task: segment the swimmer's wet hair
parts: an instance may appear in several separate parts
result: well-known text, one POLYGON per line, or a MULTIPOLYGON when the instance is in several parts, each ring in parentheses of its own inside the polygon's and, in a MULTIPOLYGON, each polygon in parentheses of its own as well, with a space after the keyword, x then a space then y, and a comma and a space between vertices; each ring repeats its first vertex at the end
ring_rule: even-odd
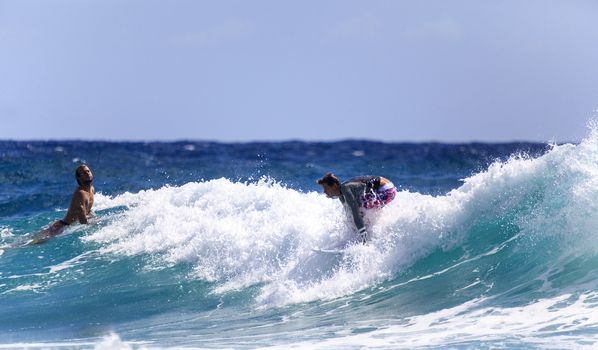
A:
POLYGON ((75 173, 75 177, 78 184, 79 185, 81 185, 81 183, 79 179, 79 170, 83 168, 83 167, 87 167, 89 168, 88 164, 84 163, 83 163, 76 168, 75 173))
POLYGON ((317 183, 321 185, 326 184, 329 186, 333 186, 335 183, 340 185, 340 181, 337 176, 330 172, 326 174, 321 179, 317 180, 317 183))

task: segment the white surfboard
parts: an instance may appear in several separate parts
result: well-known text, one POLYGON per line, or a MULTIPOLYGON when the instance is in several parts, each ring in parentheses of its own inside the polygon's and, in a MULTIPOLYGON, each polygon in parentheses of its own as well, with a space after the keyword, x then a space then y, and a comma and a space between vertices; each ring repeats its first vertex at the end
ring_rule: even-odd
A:
POLYGON ((330 254, 341 254, 345 253, 345 249, 326 249, 316 248, 312 248, 312 249, 314 252, 330 254))

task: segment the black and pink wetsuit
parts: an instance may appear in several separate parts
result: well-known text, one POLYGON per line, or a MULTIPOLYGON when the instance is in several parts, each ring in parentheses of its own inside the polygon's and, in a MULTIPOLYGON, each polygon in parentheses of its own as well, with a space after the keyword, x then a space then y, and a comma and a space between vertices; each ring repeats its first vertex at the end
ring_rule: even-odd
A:
POLYGON ((367 232, 361 211, 361 209, 378 209, 383 207, 394 199, 396 194, 396 188, 389 180, 381 187, 381 178, 377 176, 360 176, 348 180, 342 183, 340 187, 341 194, 339 200, 349 208, 361 239, 364 244, 367 239, 367 232))

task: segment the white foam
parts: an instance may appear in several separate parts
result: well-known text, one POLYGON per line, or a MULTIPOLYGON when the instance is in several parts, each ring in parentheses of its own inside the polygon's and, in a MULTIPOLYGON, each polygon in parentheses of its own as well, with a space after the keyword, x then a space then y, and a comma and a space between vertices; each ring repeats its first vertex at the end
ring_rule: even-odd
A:
POLYGON ((93 251, 89 251, 79 255, 66 261, 60 263, 49 267, 49 274, 57 273, 57 272, 74 267, 83 263, 85 263, 85 258, 89 256, 93 253, 93 251))
POLYGON ((340 204, 315 193, 301 193, 264 180, 255 184, 234 183, 225 179, 197 183, 190 183, 180 187, 168 187, 136 194, 124 194, 113 199, 103 198, 105 207, 125 205, 130 209, 121 216, 115 217, 113 223, 97 231, 84 239, 108 244, 102 252, 131 255, 143 253, 160 254, 167 265, 183 262, 195 263, 197 277, 210 281, 233 280, 240 282, 229 284, 234 288, 267 280, 296 263, 302 252, 312 247, 328 245, 344 238, 346 227, 340 220, 341 215, 340 204))
POLYGON ((0 255, 2 255, 4 251, 3 248, 6 248, 11 247, 12 242, 16 236, 12 231, 10 227, 0 227, 0 255))
MULTIPOLYGON (((122 341, 118 334, 113 332, 103 337, 98 341, 76 341, 54 342, 42 342, 16 343, 0 344, 0 349, 49 349, 90 349, 92 348, 96 350, 142 350, 159 349, 154 347, 146 347, 144 343, 140 342, 128 342, 122 341)), ((169 348, 170 350, 174 350, 176 348, 169 348)))
POLYGON ((10 227, 0 227, 0 239, 12 238, 14 235, 10 227))
POLYGON ((2 295, 9 294, 17 292, 26 292, 30 291, 34 292, 38 292, 38 290, 43 288, 43 286, 39 284, 31 284, 27 285, 21 285, 11 289, 5 291, 0 294, 2 295))
POLYGON ((151 349, 137 343, 127 342, 122 341, 120 337, 115 333, 111 333, 108 335, 104 336, 102 340, 95 344, 94 350, 144 350, 151 349))

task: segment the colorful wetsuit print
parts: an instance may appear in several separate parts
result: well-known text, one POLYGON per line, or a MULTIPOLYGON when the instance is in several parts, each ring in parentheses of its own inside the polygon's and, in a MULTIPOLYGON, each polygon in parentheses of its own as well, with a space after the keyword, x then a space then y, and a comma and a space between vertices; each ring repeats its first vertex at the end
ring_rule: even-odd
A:
POLYGON ((373 186, 366 190, 363 196, 360 198, 362 207, 369 209, 381 208, 389 203, 395 198, 396 194, 396 188, 390 181, 383 186, 379 187, 376 191, 373 186))

